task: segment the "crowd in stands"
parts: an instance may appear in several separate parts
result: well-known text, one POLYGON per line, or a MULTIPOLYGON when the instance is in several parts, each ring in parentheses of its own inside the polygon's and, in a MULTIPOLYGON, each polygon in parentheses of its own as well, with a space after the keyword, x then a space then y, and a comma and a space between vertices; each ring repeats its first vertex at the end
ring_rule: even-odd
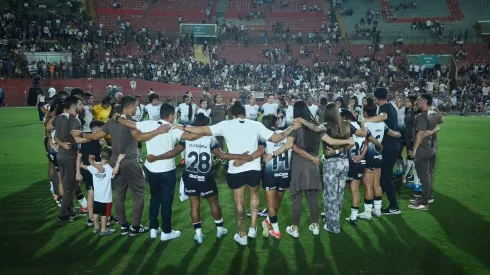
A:
MULTIPOLYGON (((338 54, 338 61, 328 61, 320 58, 314 51, 326 51, 332 56, 332 43, 340 40, 340 30, 337 22, 323 21, 317 31, 311 30, 304 38, 302 32, 295 33, 285 22, 277 22, 272 26, 271 39, 266 31, 260 33, 260 43, 267 44, 270 39, 275 45, 262 52, 263 62, 250 62, 236 63, 226 60, 219 45, 203 45, 203 50, 210 58, 210 64, 201 63, 194 58, 194 37, 192 33, 180 39, 171 39, 161 32, 148 29, 144 26, 138 30, 133 29, 129 21, 123 22, 118 18, 119 31, 106 30, 102 24, 89 20, 85 12, 80 11, 80 2, 59 3, 54 7, 45 4, 38 7, 51 11, 44 13, 29 13, 30 6, 16 2, 15 8, 5 12, 0 18, 3 27, 0 31, 2 61, 0 71, 3 77, 37 77, 54 79, 71 78, 119 78, 142 79, 193 86, 207 86, 215 89, 240 91, 246 93, 253 91, 276 92, 289 94, 302 93, 316 94, 320 91, 334 91, 340 88, 337 84, 339 79, 354 78, 366 83, 367 87, 375 87, 383 78, 389 85, 412 76, 416 80, 420 71, 426 71, 416 64, 395 64, 394 59, 409 53, 403 49, 402 37, 393 42, 397 54, 380 58, 385 46, 379 43, 369 46, 369 55, 353 56, 351 52, 342 49, 338 54), (21 53, 35 51, 68 51, 72 53, 72 61, 49 62, 41 61, 28 64, 21 53), (313 59, 313 66, 303 65, 298 57, 313 59), (298 52, 293 52, 291 44, 303 44, 298 52), (140 53, 132 52, 135 44, 140 53)), ((473 84, 473 78, 481 79, 489 76, 489 68, 480 55, 479 63, 459 68, 458 75, 469 77, 473 84)), ((247 33, 243 25, 239 26, 220 21, 223 35, 235 35, 237 42, 246 44, 247 33)), ((375 31, 380 12, 368 11, 358 26, 372 25, 375 31)), ((462 34, 455 39, 456 58, 464 59, 467 53, 462 46, 462 34)), ((450 68, 444 68, 441 75, 433 73, 441 83, 448 83, 451 79, 446 75, 450 68)), ((420 80, 431 81, 424 75, 420 80)), ((444 28, 442 23, 439 28, 444 28)))

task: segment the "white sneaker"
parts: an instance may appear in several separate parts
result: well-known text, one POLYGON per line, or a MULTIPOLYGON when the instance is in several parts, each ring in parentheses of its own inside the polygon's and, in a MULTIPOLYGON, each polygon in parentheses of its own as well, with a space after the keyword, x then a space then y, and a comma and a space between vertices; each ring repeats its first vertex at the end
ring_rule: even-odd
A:
POLYGON ((256 229, 257 228, 254 228, 250 227, 248 232, 248 236, 249 238, 253 238, 255 239, 257 234, 256 229))
POLYGON ((371 213, 363 212, 359 214, 358 213, 357 218, 365 220, 371 220, 372 218, 372 217, 371 213))
POLYGON ((375 210, 372 212, 372 216, 373 215, 376 217, 381 217, 382 215, 382 214, 381 210, 375 210))
POLYGON ((292 226, 288 226, 286 229, 286 232, 290 235, 295 238, 298 238, 299 236, 299 232, 297 229, 296 231, 292 229, 292 226))
POLYGON ((151 229, 150 232, 150 238, 155 239, 157 238, 157 236, 161 231, 161 229, 159 228, 157 229, 151 229))
POLYGON ((172 230, 171 233, 167 233, 169 234, 162 232, 161 235, 161 241, 168 241, 180 237, 181 233, 180 231, 176 230, 172 230))
POLYGON ((194 237, 194 241, 195 240, 197 244, 201 244, 203 243, 204 235, 200 234, 196 234, 194 237))
POLYGON ((320 231, 319 226, 315 226, 311 224, 309 227, 309 229, 313 234, 314 235, 319 235, 320 231))
POLYGON ((223 238, 226 234, 227 235, 228 232, 226 228, 221 227, 221 228, 217 230, 216 238, 217 237, 219 239, 223 238))
POLYGON ((234 240, 240 244, 240 245, 245 246, 247 245, 248 241, 247 236, 241 237, 240 237, 239 233, 236 233, 234 236, 234 240))

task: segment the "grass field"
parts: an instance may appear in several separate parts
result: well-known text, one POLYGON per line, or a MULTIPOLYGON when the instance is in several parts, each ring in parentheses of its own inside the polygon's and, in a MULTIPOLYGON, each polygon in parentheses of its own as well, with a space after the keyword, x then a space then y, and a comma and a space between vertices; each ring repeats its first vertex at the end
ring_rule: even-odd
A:
MULTIPOLYGON (((0 263, 1 274, 109 274, 188 274, 337 274, 490 274, 490 257, 488 253, 490 237, 489 162, 490 118, 446 116, 440 135, 440 148, 438 153, 434 194, 435 202, 427 213, 407 209, 410 192, 402 187, 398 192, 402 215, 381 218, 368 222, 360 221, 358 227, 353 227, 341 219, 342 234, 334 235, 322 230, 319 237, 315 237, 308 231, 309 215, 305 202, 299 239, 295 240, 285 233, 285 227, 290 224, 291 208, 288 191, 279 213, 279 220, 284 239, 278 241, 259 237, 243 249, 232 240, 236 227, 231 193, 224 182, 224 171, 220 167, 218 182, 225 224, 231 234, 221 241, 216 240, 213 220, 206 204, 202 210, 204 234, 208 236, 201 246, 195 246, 188 202, 179 202, 177 193, 173 211, 173 227, 183 232, 179 239, 166 243, 149 239, 149 235, 133 237, 115 235, 101 238, 84 225, 85 219, 66 224, 54 222, 58 209, 51 197, 47 177, 47 162, 42 145, 43 137, 42 125, 37 122, 36 109, 0 109, 0 174, 0 219, 5 223, 0 227, 2 248, 0 263)), ((347 190, 342 217, 348 216, 350 205, 350 194, 347 190)), ((148 226, 148 208, 144 208, 143 223, 148 226)))

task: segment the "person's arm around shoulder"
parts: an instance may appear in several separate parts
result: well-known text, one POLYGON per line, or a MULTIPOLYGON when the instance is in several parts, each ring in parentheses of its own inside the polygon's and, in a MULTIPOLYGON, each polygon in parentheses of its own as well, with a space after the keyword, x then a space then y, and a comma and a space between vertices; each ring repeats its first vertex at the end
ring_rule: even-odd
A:
POLYGON ((153 155, 151 154, 147 155, 147 156, 146 160, 151 163, 160 160, 164 160, 173 158, 183 152, 185 148, 181 144, 177 144, 174 149, 171 150, 163 154, 157 155, 153 155))
POLYGON ((125 154, 120 154, 118 157, 118 158, 112 172, 112 177, 113 177, 118 174, 120 166, 120 162, 125 158, 125 154))

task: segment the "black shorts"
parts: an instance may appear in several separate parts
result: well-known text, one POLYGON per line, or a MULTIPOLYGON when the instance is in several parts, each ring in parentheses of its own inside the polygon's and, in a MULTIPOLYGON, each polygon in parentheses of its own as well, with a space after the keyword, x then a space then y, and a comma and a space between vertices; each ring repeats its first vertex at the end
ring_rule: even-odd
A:
POLYGON ((137 146, 139 147, 137 148, 142 148, 142 142, 138 142, 137 146))
POLYGON ((349 169, 347 177, 347 181, 360 180, 361 180, 364 173, 364 169, 366 168, 366 163, 364 162, 358 162, 358 163, 350 161, 349 164, 349 169))
POLYGON ((281 192, 284 192, 290 185, 290 180, 289 173, 274 173, 274 175, 265 175, 264 173, 264 176, 262 180, 262 186, 265 191, 274 190, 281 192))
POLYGON ((84 182, 86 186, 86 190, 89 191, 89 190, 93 190, 93 177, 91 173, 87 170, 83 169, 79 169, 81 170, 80 172, 83 178, 83 182, 84 182))
POLYGON ((366 168, 370 170, 374 170, 382 167, 383 162, 382 155, 378 155, 374 157, 370 157, 366 158, 366 168))
POLYGON ((247 171, 239 173, 233 174, 227 173, 227 183, 230 189, 236 189, 240 188, 245 185, 247 185, 250 187, 257 187, 260 183, 261 175, 261 171, 250 170, 252 171, 247 171))
POLYGON ((218 191, 216 183, 213 175, 204 176, 200 176, 185 172, 182 176, 184 183, 184 192, 187 196, 192 197, 200 196, 206 198, 212 197, 218 195, 218 191))
POLYGON ((95 214, 103 216, 107 216, 107 217, 111 216, 112 203, 105 203, 94 201, 93 212, 93 214, 95 214))
POLYGON ((59 171, 59 167, 57 161, 57 152, 51 149, 47 152, 46 153, 49 160, 50 161, 52 162, 57 172, 59 171))

